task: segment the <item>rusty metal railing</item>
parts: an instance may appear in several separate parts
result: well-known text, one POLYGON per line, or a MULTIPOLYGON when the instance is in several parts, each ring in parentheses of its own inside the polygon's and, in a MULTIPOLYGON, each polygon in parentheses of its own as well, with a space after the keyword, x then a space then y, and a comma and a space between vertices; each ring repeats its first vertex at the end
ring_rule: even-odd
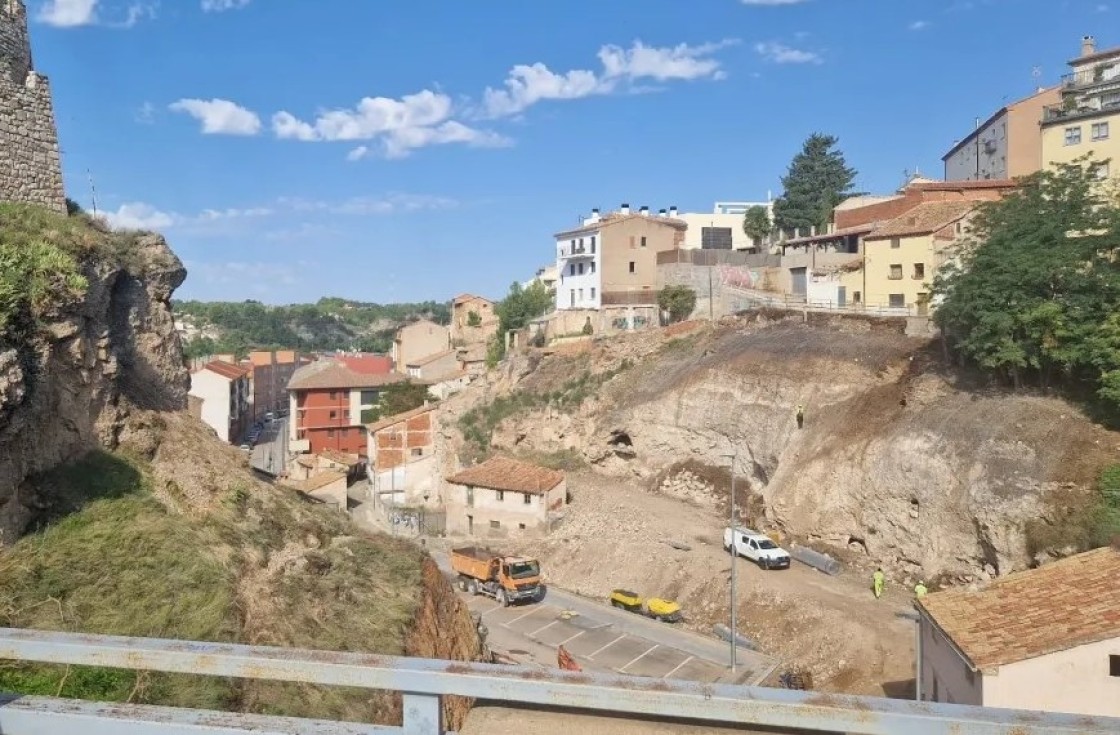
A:
POLYGON ((45 697, 0 697, 0 733, 7 735, 75 734, 88 735, 145 735, 311 733, 318 735, 442 735, 441 696, 456 695, 493 701, 647 718, 684 719, 703 723, 788 728, 798 731, 871 735, 1112 735, 1120 731, 1120 719, 918 702, 622 676, 543 671, 526 667, 418 659, 349 652, 334 652, 183 641, 0 629, 0 659, 320 684, 403 692, 402 726, 382 726, 148 706, 94 703, 45 697))

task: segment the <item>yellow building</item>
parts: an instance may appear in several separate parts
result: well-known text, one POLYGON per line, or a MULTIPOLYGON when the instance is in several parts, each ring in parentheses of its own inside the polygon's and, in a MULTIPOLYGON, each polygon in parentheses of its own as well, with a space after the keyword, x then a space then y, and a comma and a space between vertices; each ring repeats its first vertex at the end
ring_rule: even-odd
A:
POLYGON ((863 298, 866 309, 882 309, 920 315, 928 314, 931 287, 935 274, 954 254, 955 247, 967 228, 967 219, 980 203, 972 201, 934 201, 920 204, 899 217, 886 223, 864 238, 863 298))
POLYGON ((1062 103, 1044 108, 1041 124, 1043 162, 1048 167, 1071 162, 1089 154, 1100 178, 1120 178, 1120 47, 1097 53, 1094 38, 1086 36, 1082 41, 1081 56, 1069 62, 1073 71, 1062 78, 1062 103))

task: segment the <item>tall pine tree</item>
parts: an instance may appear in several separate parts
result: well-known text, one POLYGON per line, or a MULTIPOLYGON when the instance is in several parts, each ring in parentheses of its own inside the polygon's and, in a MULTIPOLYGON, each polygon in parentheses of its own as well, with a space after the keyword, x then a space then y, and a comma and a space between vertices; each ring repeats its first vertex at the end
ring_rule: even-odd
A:
POLYGON ((793 159, 782 181, 784 192, 774 203, 774 217, 776 228, 785 231, 791 231, 797 228, 807 231, 812 225, 822 229, 830 219, 833 208, 847 197, 853 195, 852 186, 857 173, 854 169, 848 167, 842 153, 835 149, 838 139, 832 136, 814 133, 805 142, 801 151, 793 159))

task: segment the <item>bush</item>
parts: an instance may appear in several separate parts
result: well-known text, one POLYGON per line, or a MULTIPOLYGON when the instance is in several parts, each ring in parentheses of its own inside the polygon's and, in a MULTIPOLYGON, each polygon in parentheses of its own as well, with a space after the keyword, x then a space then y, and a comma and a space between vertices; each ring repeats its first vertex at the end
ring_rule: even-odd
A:
POLYGON ((1108 545, 1120 536, 1120 464, 1114 464, 1105 468, 1099 477, 1097 485, 1087 499, 1062 497, 1052 504, 1063 509, 1062 513, 1052 522, 1037 520, 1028 523, 1025 532, 1028 550, 1032 555, 1070 549, 1079 552, 1108 545))
POLYGON ((594 331, 591 322, 590 317, 588 317, 581 331, 582 335, 588 336, 592 335, 594 331))
POLYGON ((696 292, 687 286, 674 286, 670 285, 663 288, 658 295, 658 307, 669 314, 670 322, 678 322, 688 318, 695 309, 697 299, 696 292))

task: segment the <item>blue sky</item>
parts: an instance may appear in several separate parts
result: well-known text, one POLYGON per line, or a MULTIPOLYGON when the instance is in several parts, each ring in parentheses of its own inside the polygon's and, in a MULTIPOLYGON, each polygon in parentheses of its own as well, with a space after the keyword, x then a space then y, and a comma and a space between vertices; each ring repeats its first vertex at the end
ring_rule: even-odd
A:
POLYGON ((780 178, 805 137, 814 130, 836 135, 863 191, 897 189, 906 170, 941 176, 940 156, 980 118, 1060 77, 1084 34, 1094 34, 1101 48, 1120 45, 1120 0, 596 0, 482 2, 361 0, 28 0, 36 67, 52 79, 68 194, 88 208, 94 179, 98 208, 117 223, 163 231, 191 272, 178 297, 295 303, 332 295, 371 301, 447 299, 464 290, 500 298, 513 280, 526 280, 553 255, 551 235, 596 207, 643 206, 708 212, 715 200, 757 199, 780 192, 780 178))

